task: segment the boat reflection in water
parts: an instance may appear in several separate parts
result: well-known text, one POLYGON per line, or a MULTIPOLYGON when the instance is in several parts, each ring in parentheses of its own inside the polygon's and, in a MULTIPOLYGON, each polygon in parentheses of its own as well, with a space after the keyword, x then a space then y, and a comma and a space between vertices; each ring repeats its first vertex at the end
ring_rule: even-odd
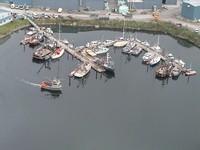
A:
POLYGON ((62 93, 62 91, 52 91, 44 89, 41 89, 41 92, 44 92, 46 96, 50 96, 56 98, 58 98, 62 93))

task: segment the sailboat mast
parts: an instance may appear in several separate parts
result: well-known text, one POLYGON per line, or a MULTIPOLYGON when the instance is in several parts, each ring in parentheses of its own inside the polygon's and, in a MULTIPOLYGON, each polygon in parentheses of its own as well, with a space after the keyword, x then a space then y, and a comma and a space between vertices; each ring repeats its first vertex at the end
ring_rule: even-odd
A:
POLYGON ((161 45, 160 44, 160 35, 158 35, 157 46, 161 45))
POLYGON ((60 22, 59 24, 59 42, 60 40, 60 22))
POLYGON ((125 20, 124 18, 123 30, 123 40, 125 37, 124 36, 125 32, 124 31, 125 24, 125 20))

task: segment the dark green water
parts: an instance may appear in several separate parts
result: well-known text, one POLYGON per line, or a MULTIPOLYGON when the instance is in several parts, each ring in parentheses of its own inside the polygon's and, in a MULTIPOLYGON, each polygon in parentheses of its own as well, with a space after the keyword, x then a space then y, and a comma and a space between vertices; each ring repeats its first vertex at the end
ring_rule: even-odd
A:
MULTIPOLYGON (((67 75, 79 62, 65 54, 59 62, 50 62, 49 67, 46 67, 42 64, 32 63, 32 57, 33 49, 26 47, 25 49, 18 44, 24 35, 24 31, 15 32, 10 38, 0 42, 0 81, 1 85, 0 92, 0 149, 3 150, 199 150, 200 146, 199 142, 200 136, 200 91, 200 79, 199 75, 193 77, 188 79, 184 76, 180 76, 178 80, 161 81, 154 78, 154 68, 149 68, 141 63, 141 55, 139 58, 123 56, 120 49, 115 49, 111 50, 111 55, 115 61, 116 67, 115 77, 111 77, 97 74, 92 70, 87 78, 83 80, 72 79, 70 83, 67 75), (30 82, 37 83, 44 79, 52 78, 58 74, 63 83, 63 93, 57 96, 47 92, 41 92, 37 86, 30 84, 30 82)), ((194 69, 200 72, 200 52, 198 48, 191 46, 184 47, 177 40, 165 35, 160 35, 160 43, 161 47, 172 52, 176 56, 182 58, 186 63, 191 64, 194 69)), ((91 40, 102 39, 113 39, 122 35, 122 32, 106 31, 93 31, 73 33, 71 29, 67 29, 69 33, 62 33, 61 38, 66 38, 77 45, 82 45, 91 40)), ((137 33, 138 38, 155 43, 157 39, 157 35, 142 33, 137 33)))

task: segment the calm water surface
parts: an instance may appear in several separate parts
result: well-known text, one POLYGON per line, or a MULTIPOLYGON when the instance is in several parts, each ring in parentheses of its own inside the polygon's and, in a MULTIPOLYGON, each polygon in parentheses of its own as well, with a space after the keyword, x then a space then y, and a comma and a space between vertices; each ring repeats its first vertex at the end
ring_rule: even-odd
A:
MULTIPOLYGON (((18 44, 24 35, 24 31, 19 31, 7 39, 1 40, 0 49, 0 81, 1 85, 0 92, 0 149, 5 150, 170 150, 199 150, 200 146, 199 142, 200 136, 200 91, 200 76, 198 75, 188 79, 184 76, 180 76, 178 80, 161 81, 154 78, 154 69, 141 64, 141 56, 137 58, 133 57, 128 57, 121 54, 121 49, 112 49, 111 53, 116 65, 116 71, 114 77, 97 74, 92 70, 85 80, 68 79, 67 75, 79 62, 66 54, 58 61, 47 64, 39 64, 32 62, 32 54, 34 50, 28 47, 24 48, 18 44), (63 85, 63 93, 57 96, 47 92, 42 92, 36 84, 45 79, 53 78, 58 75, 62 79, 63 85)), ((198 48, 186 44, 187 47, 182 46, 184 42, 176 40, 166 35, 160 35, 160 41, 161 47, 171 51, 174 55, 181 58, 199 72, 200 56, 200 52, 198 48)), ((67 38, 76 45, 82 45, 91 40, 98 39, 112 39, 121 36, 122 32, 106 31, 95 31, 81 32, 67 28, 68 33, 62 33, 61 38, 67 38)), ((157 39, 157 35, 137 32, 138 38, 149 41, 153 44, 157 39)))

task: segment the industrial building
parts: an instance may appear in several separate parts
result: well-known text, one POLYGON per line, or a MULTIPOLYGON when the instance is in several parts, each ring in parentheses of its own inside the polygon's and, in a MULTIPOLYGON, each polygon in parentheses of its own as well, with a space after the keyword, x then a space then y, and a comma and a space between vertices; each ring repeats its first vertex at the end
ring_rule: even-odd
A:
POLYGON ((160 8, 162 8, 160 7, 164 4, 169 5, 175 5, 177 4, 177 0, 127 0, 129 7, 136 9, 152 9, 153 7, 160 8))
POLYGON ((5 10, 0 10, 0 26, 1 26, 10 22, 11 22, 13 17, 12 18, 11 12, 3 11, 5 10))
POLYGON ((182 4, 182 10, 181 12, 182 16, 188 19, 195 20, 200 20, 200 0, 184 0, 182 4))

